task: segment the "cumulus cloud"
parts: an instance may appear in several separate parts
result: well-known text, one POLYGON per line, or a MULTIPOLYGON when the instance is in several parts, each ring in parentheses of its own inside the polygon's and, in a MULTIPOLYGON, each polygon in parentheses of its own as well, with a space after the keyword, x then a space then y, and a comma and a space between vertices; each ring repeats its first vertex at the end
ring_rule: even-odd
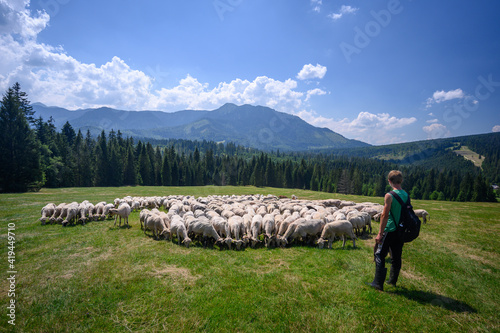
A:
POLYGON ((347 14, 352 14, 359 10, 359 8, 355 8, 351 6, 342 5, 339 11, 339 12, 328 15, 328 17, 334 20, 334 21, 338 20, 347 14))
POLYGON ((447 137, 451 136, 451 134, 449 130, 448 130, 446 126, 438 123, 433 123, 432 125, 422 127, 423 131, 427 133, 427 138, 430 139, 435 139, 447 137))
MULTIPOLYGON (((176 86, 154 90, 152 77, 141 71, 133 69, 117 55, 101 66, 81 62, 67 54, 62 47, 55 47, 37 42, 36 37, 48 24, 50 17, 46 12, 30 13, 28 0, 21 0, 6 2, 0 1, 0 52, 2 59, 0 66, 0 90, 4 91, 15 82, 20 82, 23 89, 29 93, 30 100, 72 109, 105 106, 131 110, 143 110, 148 109, 174 111, 184 108, 197 109, 214 109, 227 102, 242 104, 259 104, 287 112, 293 112, 302 108, 304 101, 312 96, 325 94, 318 88, 307 93, 299 91, 297 81, 290 79, 282 81, 260 75, 253 80, 235 79, 229 82, 222 82, 212 87, 190 75, 180 80, 176 86)), ((320 79, 326 74, 326 67, 319 65, 305 65, 297 76, 303 79, 320 79)), ((315 1, 319 6, 322 1, 315 1)))
POLYGON ((377 145, 382 144, 396 143, 404 141, 404 132, 399 130, 404 127, 414 123, 417 119, 413 117, 409 118, 398 118, 385 113, 377 114, 373 114, 369 112, 360 112, 355 119, 351 119, 345 118, 340 120, 336 120, 318 115, 316 112, 303 110, 296 114, 304 120, 315 126, 328 128, 344 136, 377 145))
POLYGON ((307 91, 307 96, 305 100, 306 101, 308 101, 309 100, 311 96, 317 95, 318 96, 327 94, 327 92, 321 89, 317 88, 307 91))
POLYGON ((500 125, 496 125, 492 128, 492 132, 500 132, 500 125))
POLYGON ((149 109, 171 109, 171 107, 180 107, 192 109, 210 109, 215 108, 225 103, 230 102, 238 104, 256 104, 263 105, 285 111, 294 111, 302 106, 304 93, 295 90, 297 87, 297 82, 291 79, 284 81, 275 80, 265 76, 258 77, 252 81, 239 79, 235 79, 228 83, 224 82, 220 83, 217 87, 210 89, 208 83, 201 83, 195 78, 189 75, 184 79, 180 80, 179 85, 170 89, 164 88, 155 92, 149 105, 149 109))
POLYGON ((319 64, 315 66, 311 64, 306 64, 297 75, 297 79, 302 80, 318 79, 322 79, 325 75, 327 71, 326 67, 319 64))
POLYGON ((456 99, 464 99, 466 96, 462 89, 458 88, 458 89, 447 91, 446 92, 443 90, 434 92, 432 97, 428 98, 427 101, 427 108, 431 107, 434 103, 440 103, 456 99))

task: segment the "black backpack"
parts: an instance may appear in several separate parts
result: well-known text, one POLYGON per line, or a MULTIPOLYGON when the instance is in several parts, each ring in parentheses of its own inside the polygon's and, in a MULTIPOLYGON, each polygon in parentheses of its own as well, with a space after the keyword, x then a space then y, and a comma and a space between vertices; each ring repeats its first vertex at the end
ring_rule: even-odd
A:
POLYGON ((417 238, 419 235, 421 225, 421 221, 416 215, 411 204, 410 197, 408 194, 408 200, 405 204, 400 197, 393 191, 388 192, 399 202, 402 208, 399 223, 396 224, 396 231, 398 232, 399 236, 405 243, 410 242, 417 238))

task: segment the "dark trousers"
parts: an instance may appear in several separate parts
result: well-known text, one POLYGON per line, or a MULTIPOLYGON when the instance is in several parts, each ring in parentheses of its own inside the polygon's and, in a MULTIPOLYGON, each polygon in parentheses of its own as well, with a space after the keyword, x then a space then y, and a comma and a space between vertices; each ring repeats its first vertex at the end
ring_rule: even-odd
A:
POLYGON ((396 231, 392 232, 385 232, 383 236, 382 243, 378 245, 375 251, 374 256, 375 262, 377 267, 385 268, 385 258, 390 250, 391 252, 391 257, 392 269, 399 271, 401 268, 402 261, 401 259, 402 255, 402 251, 404 243, 398 236, 397 232, 396 231))

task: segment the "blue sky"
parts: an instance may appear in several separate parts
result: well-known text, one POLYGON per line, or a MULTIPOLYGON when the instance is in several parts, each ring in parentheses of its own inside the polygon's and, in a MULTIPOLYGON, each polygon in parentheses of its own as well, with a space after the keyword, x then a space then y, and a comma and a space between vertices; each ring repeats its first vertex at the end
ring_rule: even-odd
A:
POLYGON ((28 93, 31 101, 73 109, 106 106, 127 110, 160 110, 169 112, 186 109, 213 110, 226 103, 263 105, 298 116, 316 126, 327 127, 347 137, 376 145, 500 131, 500 19, 500 2, 491 0, 477 1, 452 0, 432 1, 408 0, 361 1, 351 0, 192 0, 188 1, 88 0, 0 0, 0 88, 3 92, 17 80, 28 93))

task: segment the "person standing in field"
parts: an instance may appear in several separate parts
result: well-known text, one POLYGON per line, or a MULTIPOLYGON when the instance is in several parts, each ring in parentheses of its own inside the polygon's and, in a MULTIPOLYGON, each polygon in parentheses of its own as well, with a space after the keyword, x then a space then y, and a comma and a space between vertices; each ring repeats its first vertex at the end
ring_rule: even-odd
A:
MULTIPOLYGON (((384 207, 381 215, 379 232, 375 239, 376 243, 374 252, 375 270, 375 276, 373 282, 367 284, 378 290, 383 291, 383 287, 387 273, 387 268, 385 268, 385 258, 390 250, 391 254, 391 267, 389 279, 387 283, 391 285, 396 286, 402 263, 402 251, 404 242, 398 235, 396 228, 396 224, 400 219, 402 207, 396 199, 394 199, 391 193, 386 193, 384 200, 384 207)), ((403 176, 401 172, 397 170, 392 170, 388 176, 388 181, 394 192, 401 198, 403 202, 407 202, 408 198, 408 194, 402 189, 403 176)))

